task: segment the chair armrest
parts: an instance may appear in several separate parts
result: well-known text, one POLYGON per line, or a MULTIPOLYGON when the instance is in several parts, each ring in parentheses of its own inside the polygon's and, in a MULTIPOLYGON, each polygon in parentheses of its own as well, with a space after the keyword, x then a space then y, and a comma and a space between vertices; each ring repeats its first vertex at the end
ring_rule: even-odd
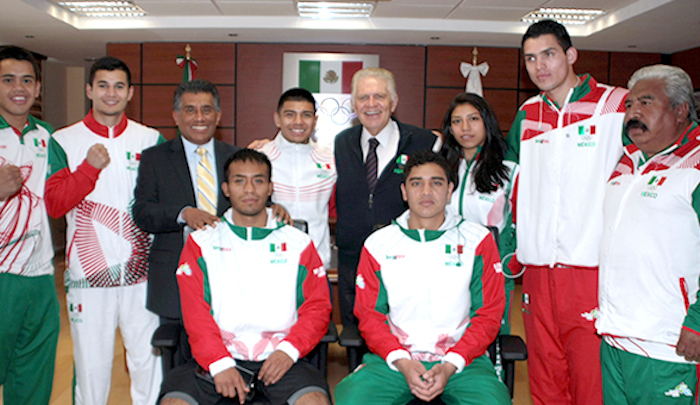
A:
POLYGON ((325 336, 323 336, 320 342, 325 343, 332 343, 337 341, 338 339, 338 334, 336 326, 333 322, 329 322, 328 330, 325 336))
POLYGON ((364 343, 358 328, 354 324, 349 326, 344 326, 341 332, 338 340, 340 345, 346 347, 361 347, 364 343))
POLYGON ((520 336, 512 335, 502 335, 498 336, 502 359, 505 361, 517 361, 526 360, 528 357, 527 348, 524 342, 520 336))
POLYGON ((157 328, 152 337, 151 344, 155 347, 178 347, 181 330, 181 325, 174 323, 168 323, 166 324, 162 324, 157 328))

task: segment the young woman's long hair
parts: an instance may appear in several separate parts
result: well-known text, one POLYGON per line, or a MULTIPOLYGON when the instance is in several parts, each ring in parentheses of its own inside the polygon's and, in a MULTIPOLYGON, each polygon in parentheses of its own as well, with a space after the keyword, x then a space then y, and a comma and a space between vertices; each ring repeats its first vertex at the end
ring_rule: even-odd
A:
POLYGON ((478 110, 484 123, 486 134, 485 141, 475 165, 474 180, 477 192, 486 193, 492 192, 503 186, 508 180, 508 168, 502 163, 508 147, 501 133, 494 111, 485 99, 473 93, 461 93, 453 99, 444 117, 442 130, 444 143, 441 152, 452 166, 454 177, 458 176, 458 170, 462 152, 462 148, 451 131, 451 118, 454 110, 458 105, 469 104, 478 110))

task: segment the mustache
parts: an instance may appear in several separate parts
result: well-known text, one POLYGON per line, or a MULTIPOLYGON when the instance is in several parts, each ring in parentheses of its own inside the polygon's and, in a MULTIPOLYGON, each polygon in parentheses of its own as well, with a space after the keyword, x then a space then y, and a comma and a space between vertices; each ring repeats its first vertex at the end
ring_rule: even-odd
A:
POLYGON ((633 119, 629 121, 628 121, 625 126, 625 132, 627 132, 631 129, 640 129, 644 131, 648 131, 648 128, 645 123, 644 123, 637 119, 633 119))

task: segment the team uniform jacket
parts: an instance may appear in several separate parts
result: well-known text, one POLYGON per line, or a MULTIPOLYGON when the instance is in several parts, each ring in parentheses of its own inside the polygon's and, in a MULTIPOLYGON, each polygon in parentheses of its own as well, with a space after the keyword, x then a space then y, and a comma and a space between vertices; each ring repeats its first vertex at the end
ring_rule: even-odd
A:
POLYGON ((272 177, 274 185, 272 201, 285 207, 293 218, 307 220, 309 227, 309 233, 325 266, 330 266, 330 233, 328 221, 329 209, 329 203, 337 177, 333 152, 316 144, 311 140, 306 144, 296 144, 288 141, 279 133, 273 141, 268 143, 260 150, 267 155, 272 164, 272 177))
POLYGON ((671 362, 686 363, 684 358, 675 354, 675 346, 683 328, 700 335, 700 305, 697 301, 700 270, 700 128, 694 122, 672 146, 648 159, 626 136, 625 153, 607 184, 604 210, 605 226, 602 243, 599 282, 600 313, 596 323, 597 329, 611 346, 640 355, 671 362))
POLYGON ((295 361, 309 353, 326 333, 331 311, 330 298, 325 270, 309 236, 295 228, 275 222, 271 209, 267 210, 268 220, 265 228, 240 227, 233 224, 231 208, 222 217, 222 222, 215 227, 193 232, 185 243, 177 273, 184 322, 195 360, 213 375, 235 365, 235 360, 264 361, 274 350, 282 350, 295 361))
POLYGON ((391 225, 377 231, 367 238, 361 255, 356 284, 357 298, 355 313, 359 320, 359 327, 370 350, 385 359, 391 369, 396 370, 393 361, 402 358, 429 361, 451 362, 459 372, 476 358, 484 354, 487 348, 497 335, 505 305, 504 284, 498 250, 490 232, 482 226, 466 221, 447 210, 444 223, 438 231, 408 229, 408 210, 391 225))
POLYGON ((472 222, 486 226, 492 226, 497 228, 501 236, 500 244, 502 255, 510 253, 514 250, 514 241, 507 236, 511 234, 512 218, 512 211, 511 206, 513 187, 517 172, 518 164, 508 161, 503 162, 508 170, 508 182, 491 193, 482 193, 476 190, 476 185, 474 181, 474 175, 478 160, 478 154, 475 161, 469 162, 465 159, 460 159, 458 171, 459 185, 452 194, 449 208, 466 220, 472 222))
POLYGON ((113 129, 97 123, 90 111, 83 120, 56 132, 49 143, 51 158, 46 194, 47 209, 52 217, 67 216, 67 261, 66 286, 81 288, 132 285, 146 280, 148 271, 147 260, 151 242, 150 235, 139 229, 134 223, 130 213, 140 158, 142 150, 164 141, 157 131, 123 117, 113 129), (88 164, 86 158, 89 147, 101 142, 109 152, 110 164, 100 171, 88 164))
POLYGON ((588 75, 582 75, 580 85, 571 90, 564 105, 559 107, 543 93, 529 99, 521 106, 508 135, 509 151, 507 159, 520 163, 519 178, 516 183, 514 220, 518 242, 517 255, 520 263, 538 266, 553 266, 558 265, 592 267, 598 266, 599 247, 602 230, 602 204, 606 182, 622 154, 621 132, 623 128, 625 89, 600 84, 588 75))
POLYGON ((45 181, 48 165, 48 145, 52 130, 48 124, 29 115, 27 124, 20 134, 0 116, 0 167, 9 164, 19 167, 23 178, 23 183, 19 191, 5 201, 0 201, 0 272, 33 277, 53 274, 52 260, 53 256, 53 246, 44 201, 45 181))

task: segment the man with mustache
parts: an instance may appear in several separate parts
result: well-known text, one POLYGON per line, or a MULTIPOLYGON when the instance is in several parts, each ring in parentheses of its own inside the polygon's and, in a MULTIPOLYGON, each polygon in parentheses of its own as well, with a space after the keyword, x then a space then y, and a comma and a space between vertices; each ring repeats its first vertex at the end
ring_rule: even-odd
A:
POLYGON ((601 350, 604 404, 695 404, 697 396, 697 363, 700 359, 700 305, 697 301, 700 265, 700 133, 690 77, 680 68, 662 65, 655 65, 636 70, 629 82, 630 91, 626 99, 624 154, 607 184, 604 205, 604 227, 600 259, 600 312, 595 326, 604 339, 601 350))
MULTIPOLYGON (((525 66, 532 82, 542 91, 521 106, 507 138, 510 150, 506 158, 521 164, 515 192, 513 222, 516 226, 517 246, 517 261, 526 267, 523 279, 523 316, 530 356, 528 362, 530 384, 533 401, 536 405, 577 404, 602 404, 600 366, 597 354, 600 347, 600 337, 596 336, 593 322, 597 311, 598 254, 602 229, 602 204, 605 184, 622 153, 621 133, 623 118, 623 101, 627 90, 600 84, 588 74, 576 75, 573 66, 579 56, 565 28, 557 22, 546 20, 530 26, 522 41, 525 66)), ((510 267, 517 274, 517 270, 513 260, 510 267)))

